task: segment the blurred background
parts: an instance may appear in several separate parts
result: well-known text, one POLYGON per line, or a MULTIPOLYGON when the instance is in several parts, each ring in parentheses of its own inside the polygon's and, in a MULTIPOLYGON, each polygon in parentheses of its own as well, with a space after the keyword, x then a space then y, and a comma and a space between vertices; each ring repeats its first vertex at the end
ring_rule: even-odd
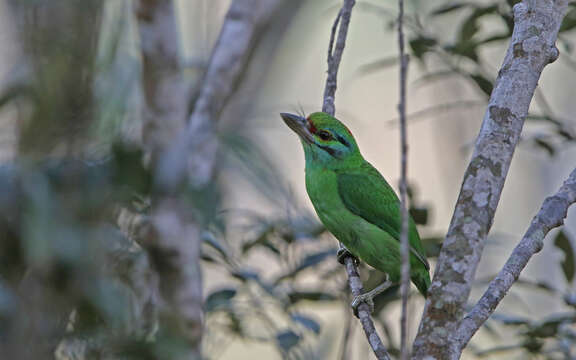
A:
MULTIPOLYGON (((0 0, 0 359, 178 359, 185 351, 181 334, 162 316, 167 310, 162 274, 141 229, 154 215, 154 207, 168 191, 159 184, 177 170, 159 154, 178 138, 210 79, 211 56, 225 23, 236 18, 227 15, 231 0, 130 1, 76 0, 0 0), (149 16, 174 26, 169 36, 162 35, 162 26, 149 27, 149 16), (155 55, 175 54, 170 64, 156 63, 155 55), (171 12, 147 13, 163 2, 171 12)), ((342 2, 333 0, 233 1, 252 5, 257 30, 231 91, 209 116, 218 145, 209 184, 169 190, 193 216, 201 241, 200 265, 204 326, 200 336, 203 359, 364 359, 373 357, 359 325, 349 309, 350 300, 344 270, 335 260, 336 241, 320 226, 304 188, 304 157, 297 137, 280 121, 279 112, 317 112, 321 107, 330 30, 342 2), (267 6, 273 11, 259 16, 257 6, 267 6)), ((408 89, 410 207, 433 264, 449 222, 470 152, 512 30, 511 6, 518 1, 407 1, 406 31, 410 61, 408 89)), ((556 191, 575 164, 574 89, 576 82, 576 6, 571 6, 559 36, 560 59, 545 69, 513 161, 471 297, 473 305, 521 237, 546 196, 556 191)), ((493 317, 485 324, 464 353, 465 359, 571 359, 576 357, 575 220, 573 210, 561 231, 551 233, 541 254, 535 257, 493 317)), ((400 165, 397 121, 398 83, 395 1, 358 0, 353 12, 347 44, 339 74, 335 115, 352 130, 365 157, 397 188, 400 165)), ((399 292, 395 287, 376 298, 375 321, 392 356, 399 346, 399 292)), ((424 301, 415 292, 410 301, 411 335, 415 334, 424 301)), ((384 275, 362 266, 365 287, 370 288, 382 281, 384 275)))

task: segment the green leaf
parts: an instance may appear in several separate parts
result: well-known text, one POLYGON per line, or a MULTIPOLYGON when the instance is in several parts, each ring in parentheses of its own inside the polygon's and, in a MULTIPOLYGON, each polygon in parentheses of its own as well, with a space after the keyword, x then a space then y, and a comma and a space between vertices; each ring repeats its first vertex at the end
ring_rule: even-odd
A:
POLYGON ((488 97, 491 95, 493 88, 493 82, 482 75, 480 74, 470 74, 468 75, 475 83, 488 97))
POLYGON ((202 238, 205 244, 209 245, 212 248, 221 255, 223 259, 228 259, 228 254, 226 248, 222 246, 219 241, 215 238, 214 234, 206 231, 202 234, 202 238))
POLYGON ((428 208, 422 207, 411 207, 409 210, 410 214, 417 225, 426 225, 428 222, 428 218, 429 212, 428 208))
POLYGON ((295 322, 300 324, 317 334, 319 334, 321 330, 321 327, 319 323, 315 320, 305 315, 299 314, 291 314, 291 319, 295 322))
POLYGON ((560 325, 564 323, 574 323, 576 320, 576 313, 572 312, 567 313, 559 313, 553 314, 531 325, 529 329, 524 332, 524 334, 531 337, 540 338, 544 338, 551 337, 555 336, 558 332, 560 325))
POLYGON ((329 293, 321 291, 308 291, 302 290, 304 291, 293 291, 288 294, 289 301, 293 304, 295 304, 301 301, 333 301, 337 300, 337 297, 329 293))
POLYGON ((564 258, 561 264, 562 269, 567 283, 571 283, 573 281, 575 273, 575 251, 571 240, 564 231, 559 231, 554 240, 554 245, 561 250, 564 254, 564 258))
POLYGON ((560 28, 559 32, 564 32, 569 31, 575 28, 576 26, 576 7, 575 9, 574 7, 569 10, 564 18, 560 28))
POLYGON ((394 57, 388 57, 381 59, 368 63, 361 65, 358 70, 361 74, 369 74, 373 72, 378 71, 394 66, 398 63, 398 59, 395 55, 394 57))
POLYGON ((464 43, 469 42, 473 39, 480 29, 478 21, 483 16, 492 14, 497 13, 498 9, 498 5, 489 5, 491 6, 480 7, 476 7, 474 11, 467 17, 463 21, 458 34, 458 43, 464 43))
POLYGON ((244 282, 249 280, 256 281, 258 282, 260 279, 259 275, 257 272, 248 270, 240 270, 231 273, 231 276, 240 280, 244 282))
POLYGON ((276 336, 276 340, 278 345, 284 352, 288 352, 288 351, 299 343, 301 339, 301 337, 297 334, 291 330, 285 330, 281 332, 279 332, 276 336))
POLYGON ((230 288, 225 288, 216 291, 210 294, 207 298, 204 304, 204 308, 207 313, 222 309, 225 309, 230 307, 231 300, 235 297, 237 293, 236 289, 230 288))
POLYGON ((445 4, 439 7, 433 11, 431 13, 432 16, 436 16, 446 14, 468 7, 472 6, 472 4, 471 3, 461 2, 457 2, 455 3, 451 3, 445 4))
POLYGON ((552 157, 556 154, 556 150, 553 145, 546 140, 542 138, 535 138, 534 141, 535 145, 540 148, 544 150, 552 157))
POLYGON ((424 54, 428 52, 433 50, 434 46, 438 43, 436 39, 421 35, 420 36, 410 40, 409 45, 411 49, 413 54, 417 59, 422 60, 424 54))
POLYGON ((436 257, 439 255, 442 245, 444 238, 442 237, 426 237, 421 239, 426 253, 428 258, 429 257, 436 257))

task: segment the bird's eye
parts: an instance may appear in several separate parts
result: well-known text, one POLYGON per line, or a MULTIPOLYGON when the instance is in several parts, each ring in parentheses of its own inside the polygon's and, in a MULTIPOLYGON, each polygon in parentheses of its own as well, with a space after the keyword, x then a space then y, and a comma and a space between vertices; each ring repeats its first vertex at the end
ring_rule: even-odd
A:
POLYGON ((328 131, 322 130, 323 131, 319 131, 317 134, 320 139, 324 141, 328 141, 328 140, 332 139, 332 135, 328 131))

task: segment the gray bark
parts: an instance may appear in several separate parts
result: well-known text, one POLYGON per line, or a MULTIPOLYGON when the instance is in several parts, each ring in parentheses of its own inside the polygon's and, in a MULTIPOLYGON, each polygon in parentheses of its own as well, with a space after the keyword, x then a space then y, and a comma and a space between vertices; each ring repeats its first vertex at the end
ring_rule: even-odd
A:
POLYGON ((518 278, 532 256, 539 252, 544 244, 544 239, 548 232, 554 228, 562 225, 567 215, 568 208, 576 201, 576 168, 564 183, 557 193, 547 198, 534 218, 524 236, 516 247, 499 273, 491 282, 482 297, 460 323, 454 346, 461 351, 480 327, 490 316, 518 278))
POLYGON ((463 183, 450 226, 436 268, 422 320, 414 345, 414 357, 424 359, 454 359, 460 356, 450 345, 454 343, 474 276, 480 259, 486 237, 490 229, 509 167, 539 78, 544 67, 559 56, 555 44, 559 28, 567 8, 567 0, 526 0, 514 6, 515 28, 485 114, 470 163, 465 173, 463 183))

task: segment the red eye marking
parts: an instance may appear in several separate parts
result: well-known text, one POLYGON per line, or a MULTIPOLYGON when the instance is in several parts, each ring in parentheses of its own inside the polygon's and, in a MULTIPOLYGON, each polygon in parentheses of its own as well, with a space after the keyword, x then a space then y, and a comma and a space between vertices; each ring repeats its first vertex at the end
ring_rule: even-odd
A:
POLYGON ((315 134, 317 131, 317 129, 313 122, 311 121, 309 117, 307 119, 308 124, 308 128, 311 133, 315 134))

